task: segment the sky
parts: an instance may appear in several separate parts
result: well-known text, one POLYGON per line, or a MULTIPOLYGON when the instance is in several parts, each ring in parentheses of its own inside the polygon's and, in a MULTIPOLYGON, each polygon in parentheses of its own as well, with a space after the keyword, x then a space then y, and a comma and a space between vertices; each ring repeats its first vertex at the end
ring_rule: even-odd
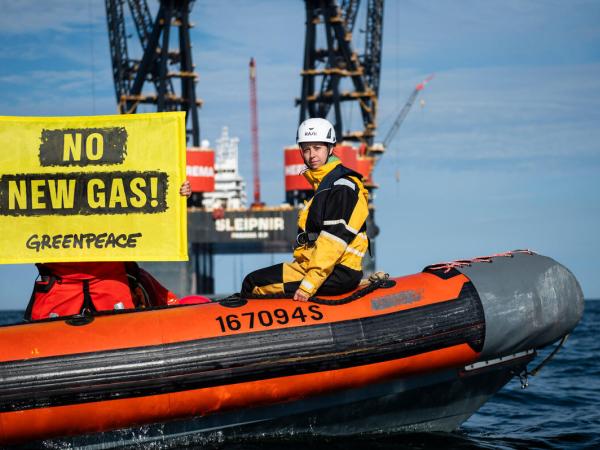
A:
MULTIPOLYGON (((527 248, 555 259, 570 269, 580 281, 586 298, 600 298, 598 267, 600 241, 600 2, 584 0, 487 0, 386 1, 377 135, 381 140, 417 83, 435 73, 376 169, 374 179, 377 184, 375 217, 381 232, 376 242, 377 268, 396 276, 418 272, 428 264, 527 248)), ((270 205, 284 201, 282 148, 293 144, 299 113, 293 102, 300 93, 305 14, 302 0, 196 0, 192 14, 193 59, 200 78, 195 93, 205 101, 200 113, 201 138, 215 141, 224 125, 240 140, 240 167, 245 180, 251 181, 251 161, 248 80, 248 62, 251 56, 257 60, 262 197, 270 205)), ((101 0, 46 0, 42 6, 38 0, 0 1, 0 115, 31 116, 99 115, 116 113, 104 4, 101 0)), ((238 290, 243 273, 288 259, 290 255, 216 256, 216 290, 223 293, 238 290)), ((0 265, 0 309, 25 309, 37 271, 32 265, 0 265)), ((131 28, 130 54, 139 56, 135 34, 131 28)), ((363 32, 354 33, 356 49, 362 48, 363 32)), ((154 13, 158 2, 147 0, 154 13)))

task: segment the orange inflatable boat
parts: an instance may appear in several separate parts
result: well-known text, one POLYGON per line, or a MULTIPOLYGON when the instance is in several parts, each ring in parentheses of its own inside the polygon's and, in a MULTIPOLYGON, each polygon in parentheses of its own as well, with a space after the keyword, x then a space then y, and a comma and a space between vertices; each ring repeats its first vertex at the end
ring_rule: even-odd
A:
POLYGON ((415 430, 453 430, 535 357, 535 350, 565 336, 577 323, 584 309, 582 292, 572 273, 553 260, 530 252, 510 252, 498 256, 431 266, 414 275, 377 281, 352 294, 336 298, 315 298, 306 303, 283 299, 247 299, 234 296, 210 303, 133 311, 118 311, 90 316, 78 316, 0 327, 0 444, 48 441, 82 447, 102 442, 102 448, 172 439, 188 439, 217 432, 239 436, 295 433, 342 434, 415 430))

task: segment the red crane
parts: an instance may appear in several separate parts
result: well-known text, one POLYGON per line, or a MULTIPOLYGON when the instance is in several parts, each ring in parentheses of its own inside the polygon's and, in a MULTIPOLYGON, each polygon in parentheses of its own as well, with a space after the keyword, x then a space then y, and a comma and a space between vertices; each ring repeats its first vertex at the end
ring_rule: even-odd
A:
POLYGON ((254 196, 254 200, 251 207, 254 208, 265 206, 261 201, 260 192, 259 157, 258 119, 256 87, 256 64, 254 58, 251 58, 249 65, 250 99, 251 124, 252 142, 253 172, 254 196))
POLYGON ((433 79, 434 75, 432 74, 416 86, 394 122, 392 126, 384 138, 383 143, 384 148, 387 148, 392 141, 394 137, 399 129, 411 108, 420 91, 424 89, 427 83, 433 79))

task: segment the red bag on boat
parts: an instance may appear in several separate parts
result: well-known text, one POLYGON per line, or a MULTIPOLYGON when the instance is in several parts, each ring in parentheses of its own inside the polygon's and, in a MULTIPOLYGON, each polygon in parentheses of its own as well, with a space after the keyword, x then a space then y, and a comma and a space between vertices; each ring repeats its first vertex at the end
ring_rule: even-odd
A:
POLYGON ((210 303, 211 299, 207 297, 199 295, 192 295, 181 298, 179 301, 179 304, 197 304, 210 303))
POLYGON ((45 319, 52 315, 61 316, 79 314, 86 308, 97 311, 120 309, 134 308, 124 262, 78 262, 76 263, 59 263, 37 264, 41 278, 35 283, 31 301, 26 312, 26 318, 33 320, 45 319))

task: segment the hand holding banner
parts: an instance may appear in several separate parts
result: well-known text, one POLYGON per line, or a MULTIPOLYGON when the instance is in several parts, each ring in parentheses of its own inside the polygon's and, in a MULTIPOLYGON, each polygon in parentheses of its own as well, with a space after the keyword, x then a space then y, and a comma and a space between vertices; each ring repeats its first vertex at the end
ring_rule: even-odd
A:
POLYGON ((79 261, 187 260, 187 230, 185 200, 179 194, 179 187, 185 179, 185 112, 170 112, 132 115, 52 118, 0 117, 0 263, 66 262, 79 261))

